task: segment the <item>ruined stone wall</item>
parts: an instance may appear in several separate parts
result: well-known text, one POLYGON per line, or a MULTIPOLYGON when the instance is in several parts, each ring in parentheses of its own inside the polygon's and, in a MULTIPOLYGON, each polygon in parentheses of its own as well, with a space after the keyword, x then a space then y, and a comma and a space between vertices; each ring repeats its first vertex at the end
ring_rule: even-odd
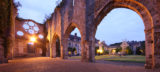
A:
POLYGON ((8 9, 9 1, 10 0, 2 0, 4 1, 1 0, 0 3, 0 63, 3 63, 4 61, 4 39, 3 39, 5 35, 4 30, 5 30, 4 27, 6 27, 8 19, 9 14, 10 15, 8 10, 9 8, 8 9))
POLYGON ((15 19, 17 9, 15 8, 17 7, 14 3, 13 5, 13 0, 3 0, 3 1, 1 0, 0 3, 0 40, 1 38, 0 53, 1 53, 0 56, 0 63, 8 62, 7 61, 8 59, 12 59, 12 54, 13 56, 12 50, 14 46, 14 37, 15 39, 14 34, 14 25, 15 27, 14 20, 15 20, 14 17, 15 19))
POLYGON ((103 0, 98 0, 96 1, 100 3, 96 3, 95 12, 95 21, 99 22, 97 24, 97 25, 99 24, 106 14, 112 10, 114 8, 127 8, 132 10, 138 13, 141 17, 144 22, 145 27, 146 49, 146 68, 151 68, 156 67, 154 68, 160 67, 159 58, 159 47, 160 49, 159 44, 159 33, 160 15, 159 10, 160 12, 159 5, 160 4, 159 0, 106 0, 106 2, 103 0), (99 14, 103 14, 101 16, 97 15, 99 14))
POLYGON ((45 38, 45 34, 46 34, 44 30, 45 29, 45 25, 44 24, 40 24, 32 20, 17 18, 16 17, 15 25, 16 23, 15 30, 15 38, 16 36, 15 43, 14 53, 13 51, 14 54, 14 57, 27 56, 28 54, 27 44, 29 43, 30 39, 30 37, 34 36, 25 31, 25 29, 23 27, 24 23, 27 22, 32 22, 36 24, 39 28, 39 32, 36 34, 35 35, 37 38, 36 45, 36 47, 37 51, 36 49, 37 53, 43 52, 41 51, 43 48, 43 44, 44 46, 44 50, 46 48, 45 45, 45 40, 46 42, 45 38), (21 31, 25 34, 22 36, 18 36, 17 33, 19 31, 21 31), (40 34, 44 36, 43 40, 38 38, 39 33, 40 34))
POLYGON ((67 40, 69 35, 73 30, 74 28, 78 28, 81 34, 82 59, 82 61, 94 61, 94 47, 95 49, 94 43, 96 31, 98 26, 102 20, 112 9, 117 8, 127 8, 132 10, 136 12, 139 14, 144 22, 145 29, 146 47, 146 67, 150 68, 159 67, 160 67, 159 59, 160 53, 159 49, 160 47, 159 45, 160 41, 160 26, 160 8, 159 10, 160 5, 160 1, 158 0, 73 0, 62 0, 62 1, 57 7, 52 15, 50 26, 52 26, 47 29, 50 29, 50 39, 49 37, 50 43, 50 47, 52 44, 51 51, 53 47, 54 48, 55 48, 54 45, 53 40, 54 42, 54 36, 59 36, 60 38, 62 53, 62 58, 64 58, 64 56, 67 56, 67 40))

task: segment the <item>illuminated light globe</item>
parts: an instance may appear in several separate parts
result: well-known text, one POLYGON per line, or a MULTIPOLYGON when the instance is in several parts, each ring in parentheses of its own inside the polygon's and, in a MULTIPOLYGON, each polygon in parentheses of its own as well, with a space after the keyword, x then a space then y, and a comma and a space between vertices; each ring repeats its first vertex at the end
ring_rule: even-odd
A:
POLYGON ((40 34, 39 37, 41 39, 45 38, 44 37, 44 36, 40 34))
POLYGON ((19 36, 23 36, 25 34, 21 31, 18 31, 17 34, 19 36))
POLYGON ((30 34, 35 34, 39 32, 39 27, 37 26, 38 25, 30 21, 26 22, 23 24, 23 27, 27 33, 28 32, 30 34))
POLYGON ((35 42, 36 40, 36 38, 35 37, 31 37, 30 40, 31 42, 35 42))

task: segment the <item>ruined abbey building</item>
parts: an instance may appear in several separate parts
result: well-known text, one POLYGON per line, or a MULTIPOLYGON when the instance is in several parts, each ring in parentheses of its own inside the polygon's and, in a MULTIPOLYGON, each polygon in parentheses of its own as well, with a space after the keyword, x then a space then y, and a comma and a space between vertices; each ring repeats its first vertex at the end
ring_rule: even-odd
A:
MULTIPOLYGON (((127 8, 132 10, 136 12, 140 15, 144 23, 145 29, 144 31, 145 33, 146 57, 146 61, 145 68, 150 68, 148 69, 155 68, 160 68, 160 8, 160 1, 158 0, 62 0, 62 1, 56 8, 50 19, 49 19, 45 22, 44 29, 46 31, 43 31, 45 44, 45 50, 43 47, 42 53, 47 53, 45 54, 53 58, 57 57, 56 48, 57 41, 59 41, 60 55, 61 59, 67 59, 68 55, 67 44, 68 46, 68 40, 67 40, 71 32, 77 27, 80 32, 81 36, 81 57, 82 55, 81 61, 90 62, 94 62, 95 60, 94 55, 95 57, 95 43, 95 36, 97 28, 97 27, 105 16, 113 9, 116 8, 127 8)), ((15 33, 16 27, 16 16, 17 16, 15 7, 11 0, 1 0, 0 3, 0 32, 1 32, 0 37, 0 63, 5 62, 9 59, 10 59, 14 58, 14 53, 16 37, 15 33)))

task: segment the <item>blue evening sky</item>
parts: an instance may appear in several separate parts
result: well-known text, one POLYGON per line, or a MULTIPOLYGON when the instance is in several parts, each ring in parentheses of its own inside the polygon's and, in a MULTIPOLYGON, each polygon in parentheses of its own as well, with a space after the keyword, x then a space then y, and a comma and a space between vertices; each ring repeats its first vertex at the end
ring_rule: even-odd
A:
MULTIPOLYGON (((110 44, 123 41, 123 40, 127 40, 129 41, 133 40, 140 41, 145 40, 144 29, 144 25, 142 20, 139 15, 135 12, 129 9, 121 8, 118 8, 114 9, 108 14, 106 16, 101 22, 98 27, 96 35, 96 38, 102 41, 104 41, 108 44, 110 44)), ((21 3, 22 7, 20 7, 18 12, 20 17, 24 18, 25 19, 32 19, 40 23, 43 23, 45 19, 45 16, 49 16, 53 11, 54 13, 54 9, 59 2, 57 1, 59 0, 15 0, 16 2, 19 1, 21 3)), ((78 36, 80 36, 80 34, 77 28, 70 34, 78 33, 78 36)))

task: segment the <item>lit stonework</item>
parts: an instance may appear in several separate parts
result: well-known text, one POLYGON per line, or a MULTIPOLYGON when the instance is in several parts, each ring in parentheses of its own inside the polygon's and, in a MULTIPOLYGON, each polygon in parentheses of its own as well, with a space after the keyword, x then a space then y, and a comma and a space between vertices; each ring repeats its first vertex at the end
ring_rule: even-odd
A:
MULTIPOLYGON (((40 26, 44 26, 38 30, 42 30, 46 29, 46 31, 39 31, 41 32, 48 37, 51 37, 47 39, 49 40, 44 40, 43 39, 44 43, 48 43, 48 50, 47 48, 48 53, 52 56, 52 55, 55 56, 55 52, 54 52, 56 48, 55 44, 57 36, 59 37, 61 51, 61 58, 65 60, 68 56, 68 49, 67 51, 68 45, 68 40, 70 33, 75 29, 73 28, 78 28, 80 32, 81 36, 81 61, 92 62, 96 61, 95 60, 95 37, 96 31, 98 26, 102 20, 112 9, 117 8, 127 8, 132 10, 138 13, 141 17, 144 22, 145 29, 145 33, 146 57, 146 62, 145 67, 148 68, 160 68, 160 16, 160 1, 158 0, 74 0, 74 3, 73 0, 62 0, 55 9, 53 14, 52 14, 51 18, 46 21, 46 25, 42 25, 40 26)), ((15 53, 11 51, 17 47, 15 47, 16 41, 15 35, 17 31, 14 30, 18 29, 22 27, 17 27, 16 22, 17 10, 15 5, 11 1, 13 0, 1 0, 0 3, 0 17, 1 33, 0 40, 2 41, 0 44, 0 62, 3 62, 8 59, 12 59, 15 53), (6 44, 9 43, 6 48, 5 44, 6 44), (2 28, 5 27, 7 28, 2 28)), ((45 52, 46 48, 42 51, 45 52)), ((20 21, 18 24, 22 24, 20 21)), ((24 36, 26 36, 25 34, 24 32, 24 36)), ((17 52, 17 50, 14 51, 17 52)))

